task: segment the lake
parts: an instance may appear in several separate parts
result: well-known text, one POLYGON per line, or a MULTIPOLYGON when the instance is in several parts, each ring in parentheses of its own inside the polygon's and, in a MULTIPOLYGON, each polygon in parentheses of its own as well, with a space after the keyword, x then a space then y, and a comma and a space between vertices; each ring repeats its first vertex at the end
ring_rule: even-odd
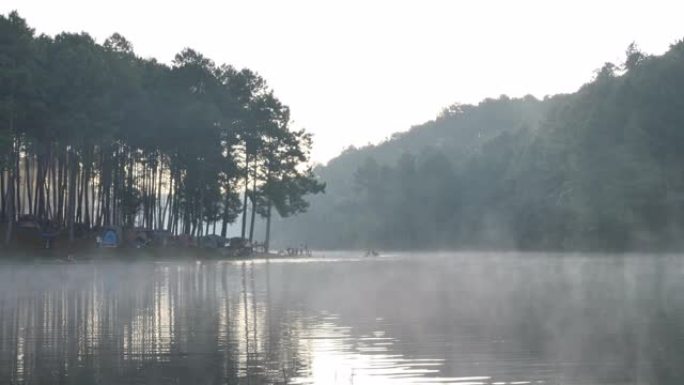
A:
POLYGON ((313 258, 244 261, 174 262, 94 262, 67 264, 0 264, 0 383, 5 384, 570 384, 684 384, 684 260, 678 255, 629 255, 625 256, 504 253, 400 253, 365 259, 359 253, 319 253, 313 258))

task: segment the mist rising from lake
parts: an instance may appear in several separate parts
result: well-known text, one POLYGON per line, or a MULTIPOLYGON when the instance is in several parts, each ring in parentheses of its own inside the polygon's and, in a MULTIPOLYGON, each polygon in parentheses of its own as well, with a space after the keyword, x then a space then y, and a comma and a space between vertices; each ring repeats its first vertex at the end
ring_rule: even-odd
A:
POLYGON ((459 253, 383 255, 377 258, 363 258, 357 253, 339 253, 322 258, 240 262, 94 263, 0 266, 0 382, 16 384, 110 384, 137 383, 160 384, 223 384, 228 383, 405 384, 428 383, 478 384, 643 384, 680 384, 684 378, 684 295, 684 264, 679 256, 629 256, 459 253))

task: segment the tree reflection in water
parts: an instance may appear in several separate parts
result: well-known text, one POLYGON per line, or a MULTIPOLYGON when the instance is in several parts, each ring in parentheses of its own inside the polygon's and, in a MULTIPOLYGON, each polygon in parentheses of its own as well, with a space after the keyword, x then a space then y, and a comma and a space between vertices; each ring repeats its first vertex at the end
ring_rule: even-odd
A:
POLYGON ((68 383, 72 384, 161 383, 285 383, 292 374, 292 361, 279 358, 291 356, 287 342, 262 337, 266 328, 271 335, 287 335, 281 324, 264 325, 260 319, 272 319, 267 306, 258 306, 253 264, 243 264, 240 270, 229 264, 106 264, 60 266, 5 267, 2 273, 3 288, 12 287, 12 291, 2 293, 0 307, 0 378, 10 379, 11 383, 68 383))
POLYGON ((676 256, 638 257, 449 254, 445 256, 402 256, 373 259, 344 258, 325 260, 165 263, 92 263, 61 265, 7 265, 0 267, 0 383, 25 384, 256 384, 312 383, 397 384, 429 382, 466 384, 523 383, 683 383, 684 333, 683 263, 676 256))

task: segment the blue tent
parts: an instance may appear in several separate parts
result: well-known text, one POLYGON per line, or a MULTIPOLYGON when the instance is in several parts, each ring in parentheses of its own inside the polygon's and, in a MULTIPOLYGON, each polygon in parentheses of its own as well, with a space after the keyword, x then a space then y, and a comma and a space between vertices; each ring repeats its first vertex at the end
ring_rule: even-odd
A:
POLYGON ((113 227, 105 228, 102 234, 100 246, 103 247, 116 247, 119 245, 120 241, 119 233, 117 229, 113 227))

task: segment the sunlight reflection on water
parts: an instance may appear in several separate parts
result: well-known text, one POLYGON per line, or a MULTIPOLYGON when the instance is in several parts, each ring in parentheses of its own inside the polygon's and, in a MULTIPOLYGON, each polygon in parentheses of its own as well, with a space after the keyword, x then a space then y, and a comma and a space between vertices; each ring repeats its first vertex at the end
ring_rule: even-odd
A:
POLYGON ((0 267, 0 383, 120 384, 125 383, 172 384, 216 383, 287 384, 451 384, 470 385, 684 383, 678 363, 684 362, 683 308, 684 265, 678 256, 650 258, 630 257, 457 254, 425 255, 389 254, 367 259, 358 253, 333 253, 313 258, 291 258, 251 261, 126 263, 108 262, 32 265, 5 265, 0 267))

